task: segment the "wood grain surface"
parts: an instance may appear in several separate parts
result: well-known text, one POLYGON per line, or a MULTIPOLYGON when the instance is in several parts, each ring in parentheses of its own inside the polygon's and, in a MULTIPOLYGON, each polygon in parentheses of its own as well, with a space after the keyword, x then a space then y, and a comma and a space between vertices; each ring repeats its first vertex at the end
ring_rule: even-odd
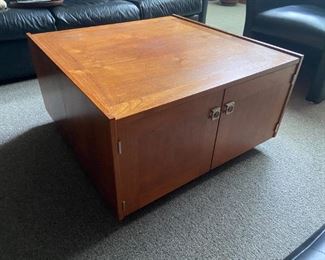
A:
POLYGON ((33 40, 96 105, 105 114, 110 118, 122 118, 157 107, 212 88, 249 79, 268 70, 275 70, 293 63, 298 63, 296 57, 248 41, 244 39, 227 34, 175 17, 163 17, 163 18, 69 30, 29 35, 33 40))

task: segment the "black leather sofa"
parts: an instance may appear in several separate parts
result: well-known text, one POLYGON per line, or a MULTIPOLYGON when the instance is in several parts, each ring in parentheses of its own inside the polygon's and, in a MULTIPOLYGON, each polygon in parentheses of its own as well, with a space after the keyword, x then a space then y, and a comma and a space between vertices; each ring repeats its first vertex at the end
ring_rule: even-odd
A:
POLYGON ((33 76, 34 70, 32 65, 25 34, 29 32, 35 33, 67 29, 90 26, 131 21, 137 20, 177 14, 205 23, 207 4, 208 0, 65 0, 64 4, 60 6, 49 8, 27 9, 8 9, 0 12, 0 84, 6 82, 33 76))
POLYGON ((325 0, 247 0, 246 20, 244 34, 246 36, 277 45, 305 54, 304 64, 312 67, 315 74, 313 82, 305 99, 318 103, 325 99, 325 0))

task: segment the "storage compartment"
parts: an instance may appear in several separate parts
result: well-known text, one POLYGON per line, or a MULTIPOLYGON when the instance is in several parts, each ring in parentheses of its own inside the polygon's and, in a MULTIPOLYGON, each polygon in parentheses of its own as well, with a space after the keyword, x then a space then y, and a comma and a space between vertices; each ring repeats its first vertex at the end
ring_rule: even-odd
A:
POLYGON ((221 116, 212 163, 212 169, 236 157, 275 135, 278 129, 282 115, 283 110, 293 82, 293 75, 297 66, 293 66, 288 68, 271 73, 243 83, 237 84, 226 89, 223 104, 223 112, 221 116), (227 104, 232 104, 232 111, 227 113, 227 104))
POLYGON ((179 104, 176 104, 169 108, 150 112, 123 119, 117 121, 117 131, 118 139, 121 143, 121 153, 119 157, 121 189, 121 199, 126 201, 126 215, 194 179, 204 173, 210 170, 211 161, 214 147, 214 143, 218 124, 218 120, 211 120, 209 111, 216 106, 221 106, 223 95, 223 90, 213 90, 202 96, 188 99, 179 104))

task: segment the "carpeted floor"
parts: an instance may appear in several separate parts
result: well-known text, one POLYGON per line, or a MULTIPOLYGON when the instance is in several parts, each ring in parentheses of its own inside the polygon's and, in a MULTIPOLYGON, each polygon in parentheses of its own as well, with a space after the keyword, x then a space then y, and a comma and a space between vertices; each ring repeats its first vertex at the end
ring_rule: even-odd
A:
POLYGON ((242 4, 238 4, 235 6, 226 6, 220 5, 218 0, 210 1, 209 0, 209 4, 207 14, 207 24, 211 25, 230 32, 237 34, 242 35, 244 27, 246 7, 246 5, 242 4))
POLYGON ((56 131, 43 105, 37 80, 30 80, 0 87, 0 259, 221 259, 281 259, 301 243, 325 222, 325 102, 314 106, 303 99, 306 85, 310 82, 307 78, 300 81, 294 92, 278 136, 235 160, 193 182, 134 214, 122 223, 116 222, 110 211, 104 204, 75 159, 73 154, 56 131))

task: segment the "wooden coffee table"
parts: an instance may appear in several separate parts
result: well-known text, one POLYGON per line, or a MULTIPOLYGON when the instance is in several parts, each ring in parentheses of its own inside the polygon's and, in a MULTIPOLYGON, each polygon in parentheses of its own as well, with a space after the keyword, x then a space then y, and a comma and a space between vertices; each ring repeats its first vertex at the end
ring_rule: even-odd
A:
POLYGON ((155 19, 69 30, 38 34, 28 34, 33 58, 46 108, 67 140, 73 147, 82 165, 94 180, 106 200, 115 210, 120 219, 216 167, 234 158, 276 135, 302 60, 301 55, 245 38, 229 34, 176 16, 155 19))

